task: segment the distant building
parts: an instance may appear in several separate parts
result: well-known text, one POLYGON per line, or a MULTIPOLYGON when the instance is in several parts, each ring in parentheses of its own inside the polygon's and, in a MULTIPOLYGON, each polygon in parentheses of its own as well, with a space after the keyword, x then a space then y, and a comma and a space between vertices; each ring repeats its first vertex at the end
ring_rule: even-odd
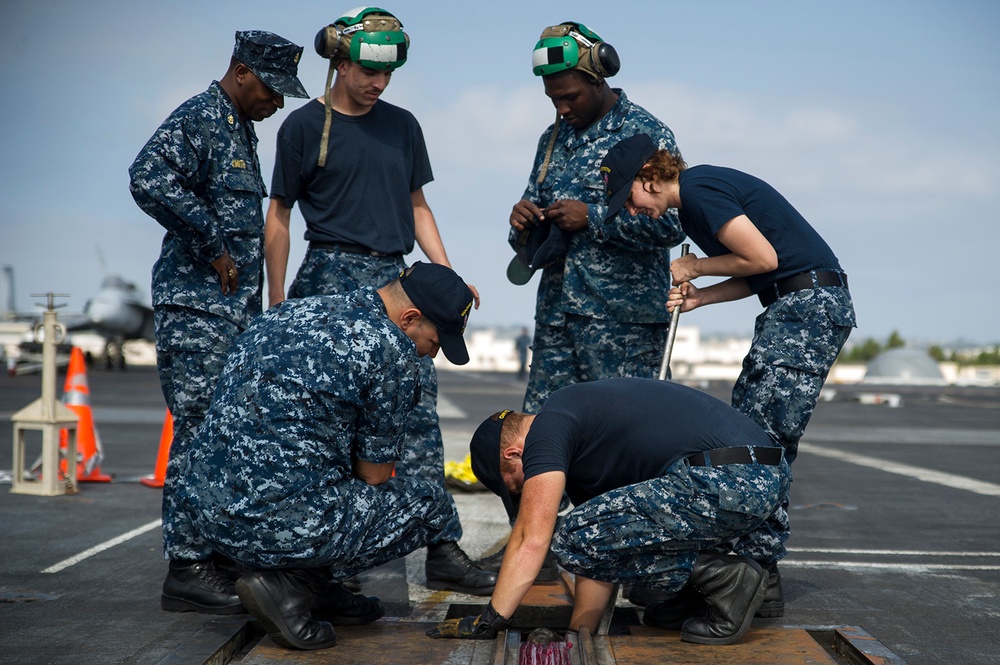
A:
MULTIPOLYGON (((516 336, 520 330, 519 326, 510 330, 489 328, 467 330, 465 337, 470 359, 469 364, 457 366, 449 362, 442 353, 438 355, 434 362, 438 368, 457 371, 496 371, 517 373, 519 361, 515 343, 516 336)), ((529 350, 529 364, 532 355, 529 350)))

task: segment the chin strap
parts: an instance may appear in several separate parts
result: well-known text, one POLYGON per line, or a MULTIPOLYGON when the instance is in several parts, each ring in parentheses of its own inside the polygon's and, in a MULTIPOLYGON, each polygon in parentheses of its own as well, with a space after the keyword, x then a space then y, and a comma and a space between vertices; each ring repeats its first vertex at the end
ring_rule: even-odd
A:
POLYGON ((560 124, 561 117, 559 113, 557 112, 556 118, 547 148, 546 153, 537 178, 535 184, 540 185, 544 181, 554 148, 560 124))
POLYGON ((322 134, 317 165, 321 168, 325 166, 327 160, 329 137, 332 120, 332 110, 331 85, 335 69, 334 61, 332 58, 330 61, 324 92, 325 121, 322 134))

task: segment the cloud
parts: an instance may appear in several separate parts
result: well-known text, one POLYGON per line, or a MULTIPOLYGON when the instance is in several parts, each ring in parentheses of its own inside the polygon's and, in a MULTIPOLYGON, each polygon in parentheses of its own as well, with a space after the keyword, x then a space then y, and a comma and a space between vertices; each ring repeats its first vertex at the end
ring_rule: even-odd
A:
POLYGON ((945 135, 929 137, 925 128, 902 121, 887 108, 848 100, 821 103, 809 98, 778 98, 696 88, 692 86, 650 81, 634 85, 629 95, 670 124, 689 163, 714 163, 742 169, 764 178, 791 197, 792 193, 809 199, 815 207, 825 207, 824 201, 838 207, 849 206, 875 212, 883 220, 910 218, 914 214, 937 213, 952 206, 956 197, 985 202, 997 200, 1000 164, 994 153, 945 135))
POLYGON ((513 174, 524 180, 528 175, 539 136, 556 117, 553 108, 536 84, 509 88, 497 86, 473 86, 459 91, 445 106, 419 109, 422 113, 418 115, 429 143, 433 143, 435 163, 464 170, 472 169, 483 174, 513 174))

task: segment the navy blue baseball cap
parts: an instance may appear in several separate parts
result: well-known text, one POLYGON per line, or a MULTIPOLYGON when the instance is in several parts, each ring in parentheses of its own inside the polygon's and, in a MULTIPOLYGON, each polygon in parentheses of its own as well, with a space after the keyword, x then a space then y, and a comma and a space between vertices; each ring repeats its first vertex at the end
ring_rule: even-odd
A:
POLYGON ((515 245, 515 257, 510 261, 506 273, 508 280, 514 285, 524 285, 530 280, 535 271, 547 267, 566 254, 572 234, 561 229, 547 220, 542 221, 520 232, 515 245))
POLYGON ((617 215, 629 197, 633 181, 647 161, 656 153, 657 147, 647 134, 636 134, 619 142, 608 151, 601 163, 600 170, 609 199, 608 210, 604 219, 610 219, 617 215))
POLYGON ((462 278, 450 268, 439 264, 419 262, 414 263, 408 271, 404 270, 399 279, 403 289, 416 308, 437 328, 441 350, 449 361, 457 365, 463 365, 469 362, 469 356, 463 336, 474 301, 473 293, 462 278))
POLYGON ((477 429, 470 443, 471 464, 473 472, 477 479, 492 492, 500 497, 510 519, 516 518, 519 499, 511 496, 504 483, 500 469, 500 444, 502 428, 507 415, 513 411, 506 409, 486 418, 477 429))
POLYGON ((234 58, 245 65, 266 85, 273 91, 283 96, 298 98, 308 98, 309 96, 297 76, 297 67, 302 54, 303 48, 275 34, 265 31, 251 30, 236 32, 236 41, 233 53, 234 58))

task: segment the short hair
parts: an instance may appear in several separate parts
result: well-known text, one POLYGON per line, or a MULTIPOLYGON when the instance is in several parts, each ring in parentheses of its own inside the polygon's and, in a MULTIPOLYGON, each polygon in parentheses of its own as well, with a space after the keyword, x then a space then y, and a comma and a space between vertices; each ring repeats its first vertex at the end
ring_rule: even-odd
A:
POLYGON ((644 183, 650 182, 656 179, 666 182, 676 179, 681 171, 688 167, 680 152, 672 153, 668 150, 658 149, 648 161, 642 167, 635 178, 644 183))

